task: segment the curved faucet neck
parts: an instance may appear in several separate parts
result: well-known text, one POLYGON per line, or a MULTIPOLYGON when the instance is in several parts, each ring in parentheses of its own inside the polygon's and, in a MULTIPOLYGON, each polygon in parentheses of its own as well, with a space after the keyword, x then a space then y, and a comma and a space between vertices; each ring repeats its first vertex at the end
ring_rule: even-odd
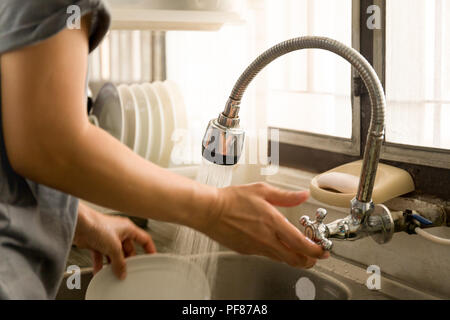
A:
POLYGON ((382 144, 384 137, 384 113, 386 103, 383 88, 379 79, 375 71, 367 60, 357 51, 335 40, 324 37, 307 36, 288 40, 280 43, 269 49, 255 59, 249 67, 245 70, 236 83, 226 104, 224 111, 219 115, 218 123, 229 128, 233 128, 239 126, 239 117, 240 103, 244 93, 249 84, 262 69, 274 60, 290 52, 303 49, 321 49, 333 52, 345 59, 355 68, 363 80, 369 94, 372 109, 371 120, 365 148, 363 162, 356 199, 360 203, 370 203, 382 144))

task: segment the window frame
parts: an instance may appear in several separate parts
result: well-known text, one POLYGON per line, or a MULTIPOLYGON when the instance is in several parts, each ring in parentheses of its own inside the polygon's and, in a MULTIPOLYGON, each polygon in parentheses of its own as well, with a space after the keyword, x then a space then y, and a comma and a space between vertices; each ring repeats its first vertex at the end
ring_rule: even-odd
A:
MULTIPOLYGON (((380 162, 401 168, 409 172, 414 179, 417 194, 429 194, 450 201, 450 150, 398 144, 385 141, 381 150, 380 162)), ((385 85, 386 47, 386 0, 352 0, 352 45, 357 50, 371 63, 378 75, 384 88, 385 85), (368 15, 365 10, 371 5, 377 5, 381 10, 381 29, 370 30, 365 25, 368 15)), ((312 134, 298 133, 290 133, 289 139, 283 139, 283 129, 280 133, 279 157, 280 165, 320 173, 349 162, 363 158, 366 139, 359 138, 359 154, 348 153, 345 148, 337 147, 327 149, 323 147, 340 140, 326 135, 320 138, 328 140, 328 144, 318 139, 322 145, 314 145, 309 141, 297 141, 301 140, 308 140, 312 134)), ((362 81, 352 68, 352 110, 359 110, 352 115, 359 114, 359 137, 367 137, 371 114, 370 100, 365 87, 362 81)), ((354 130, 356 121, 352 121, 354 130)))

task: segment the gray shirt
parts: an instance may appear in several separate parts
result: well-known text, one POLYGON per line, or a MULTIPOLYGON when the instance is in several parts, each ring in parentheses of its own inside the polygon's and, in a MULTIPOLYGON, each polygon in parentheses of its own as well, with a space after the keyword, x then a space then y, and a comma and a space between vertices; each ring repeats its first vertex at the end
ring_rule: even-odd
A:
MULTIPOLYGON (((78 199, 59 191, 34 182, 15 173, 8 160, 4 141, 1 114, 1 93, 0 96, 0 299, 53 299, 56 295, 64 270, 67 257, 72 241, 77 215, 78 199)), ((94 49, 99 43, 109 27, 110 17, 108 12, 101 0, 0 0, 0 54, 42 41, 54 35, 66 27, 68 19, 74 12, 67 13, 69 5, 78 5, 81 15, 90 13, 92 18, 89 42, 90 50, 94 49)))

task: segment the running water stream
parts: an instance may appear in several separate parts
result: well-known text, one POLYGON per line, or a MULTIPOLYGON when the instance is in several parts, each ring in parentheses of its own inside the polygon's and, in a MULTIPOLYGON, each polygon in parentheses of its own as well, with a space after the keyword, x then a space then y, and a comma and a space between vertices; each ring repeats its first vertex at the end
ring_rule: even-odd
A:
MULTIPOLYGON (((205 235, 193 229, 183 226, 179 226, 175 236, 174 247, 174 253, 185 256, 192 262, 198 265, 205 273, 212 288, 215 278, 217 267, 217 255, 209 254, 219 251, 219 244, 205 235)), ((214 164, 202 158, 202 162, 196 180, 205 184, 221 188, 229 186, 231 183, 233 166, 222 166, 214 164)))

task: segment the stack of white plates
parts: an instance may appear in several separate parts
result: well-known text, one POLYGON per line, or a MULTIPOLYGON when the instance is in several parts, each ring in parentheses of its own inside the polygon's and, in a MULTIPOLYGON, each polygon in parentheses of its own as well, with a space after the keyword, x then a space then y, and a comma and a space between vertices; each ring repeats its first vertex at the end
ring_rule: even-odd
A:
POLYGON ((188 128, 187 112, 181 92, 176 83, 170 80, 148 83, 116 86, 110 83, 105 84, 98 93, 89 117, 90 122, 107 131, 139 155, 152 162, 164 167, 173 166, 176 162, 173 157, 182 155, 173 155, 174 143, 181 134, 185 133, 188 128))

